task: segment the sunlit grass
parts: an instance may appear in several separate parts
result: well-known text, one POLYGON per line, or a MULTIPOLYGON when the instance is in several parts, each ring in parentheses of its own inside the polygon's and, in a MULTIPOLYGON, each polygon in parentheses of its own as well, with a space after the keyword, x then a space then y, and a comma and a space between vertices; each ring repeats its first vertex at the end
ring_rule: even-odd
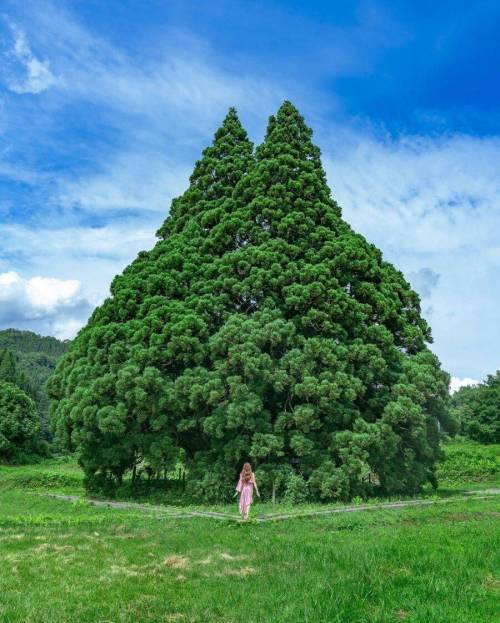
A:
MULTIPOLYGON (((0 468, 0 621, 4 623, 105 623, 179 621, 192 623, 387 622, 391 621, 469 623, 497 621, 500 585, 499 533, 500 498, 455 500, 433 506, 372 510, 278 522, 241 524, 204 518, 175 519, 163 512, 92 507, 83 498, 81 474, 73 461, 62 459, 31 466, 0 468), (75 502, 56 500, 45 494, 64 491, 82 497, 75 502)), ((321 505, 291 506, 256 503, 252 515, 325 508, 321 505)), ((496 476, 480 467, 482 488, 496 484, 496 476)), ((454 493, 470 488, 471 481, 458 482, 454 466, 454 493)), ((236 515, 236 505, 216 507, 236 515)), ((484 451, 498 461, 498 451, 491 447, 484 451)), ((450 495, 445 482, 439 495, 450 495)))
POLYGON ((173 520, 161 515, 91 507, 83 502, 73 504, 11 490, 0 493, 1 622, 131 621, 160 621, 177 620, 197 622, 384 621, 495 621, 499 585, 498 532, 499 503, 494 499, 451 502, 446 506, 362 512, 274 524, 233 524, 204 519, 173 520))

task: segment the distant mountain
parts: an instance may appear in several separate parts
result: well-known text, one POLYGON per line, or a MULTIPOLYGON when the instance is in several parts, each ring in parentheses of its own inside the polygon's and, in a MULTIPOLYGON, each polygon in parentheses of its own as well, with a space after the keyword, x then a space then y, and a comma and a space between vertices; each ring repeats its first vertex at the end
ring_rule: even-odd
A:
POLYGON ((0 330, 0 352, 7 350, 13 353, 16 359, 17 369, 25 375, 31 387, 41 417, 43 436, 49 437, 47 419, 49 402, 44 389, 45 382, 54 369, 58 360, 68 349, 70 341, 61 341, 53 337, 44 337, 32 332, 13 329, 0 330))

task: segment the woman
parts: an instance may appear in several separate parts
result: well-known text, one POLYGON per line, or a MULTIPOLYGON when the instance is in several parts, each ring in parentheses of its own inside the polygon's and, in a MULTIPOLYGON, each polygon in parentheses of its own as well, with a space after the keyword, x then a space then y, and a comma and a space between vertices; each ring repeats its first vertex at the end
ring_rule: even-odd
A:
POLYGON ((250 463, 246 462, 243 466, 243 468, 240 474, 239 481, 236 487, 236 492, 240 494, 239 503, 239 510, 245 520, 248 519, 249 508, 253 501, 253 489, 254 485, 258 497, 260 498, 260 494, 257 485, 250 463))

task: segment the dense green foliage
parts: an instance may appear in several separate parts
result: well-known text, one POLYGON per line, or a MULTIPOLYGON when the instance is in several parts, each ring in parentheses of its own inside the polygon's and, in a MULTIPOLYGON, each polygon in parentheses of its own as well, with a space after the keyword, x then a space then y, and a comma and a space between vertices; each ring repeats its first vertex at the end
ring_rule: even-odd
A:
POLYGON ((49 428, 47 423, 49 402, 45 389, 45 384, 49 376, 53 371, 60 356, 68 350, 68 342, 63 342, 52 337, 43 337, 29 331, 23 331, 12 329, 0 331, 0 379, 12 382, 20 387, 30 395, 36 403, 41 419, 41 433, 43 437, 49 438, 49 428), (3 358, 10 358, 10 364, 1 362, 3 358), (6 376, 4 365, 7 369, 6 376), (11 371, 14 365, 15 371, 11 371))
POLYGON ((66 352, 68 347, 68 341, 61 341, 56 338, 49 336, 41 336, 33 332, 13 329, 0 330, 0 349, 6 349, 11 351, 18 355, 29 355, 35 353, 40 353, 47 356, 56 359, 66 352))
POLYGON ((479 385, 463 387, 452 395, 450 412, 459 423, 461 433, 477 441, 484 443, 500 443, 500 370, 494 375, 488 375, 487 379, 479 385))
POLYGON ((142 253, 111 285, 111 297, 98 308, 61 361, 49 384, 56 435, 78 453, 90 487, 99 487, 121 482, 126 471, 144 470, 157 475, 181 460, 188 466, 191 492, 212 499, 230 496, 240 463, 249 458, 256 466, 264 492, 281 486, 295 496, 328 499, 370 494, 377 489, 386 492, 413 492, 434 478, 435 463, 439 456, 438 429, 447 426, 448 377, 426 344, 432 340, 430 330, 420 313, 419 299, 401 273, 383 259, 379 250, 350 229, 330 195, 317 147, 311 143, 311 132, 296 109, 286 101, 269 123, 265 141, 254 153, 233 109, 196 166, 187 191, 173 202, 171 213, 159 231, 160 239, 152 251, 142 253))
POLYGON ((0 350, 0 381, 11 383, 21 388, 33 398, 35 397, 35 389, 26 375, 21 369, 20 371, 15 355, 9 350, 0 350))
POLYGON ((457 437, 453 442, 449 442, 444 445, 444 459, 438 466, 438 476, 440 484, 444 486, 458 486, 463 487, 466 482, 468 487, 474 483, 483 483, 500 484, 500 445, 496 444, 483 445, 469 440, 461 440, 457 437))
POLYGON ((9 382, 0 381, 0 462, 5 461, 9 462, 21 460, 26 456, 36 451, 36 445, 39 434, 39 419, 35 404, 29 396, 19 387, 9 382))

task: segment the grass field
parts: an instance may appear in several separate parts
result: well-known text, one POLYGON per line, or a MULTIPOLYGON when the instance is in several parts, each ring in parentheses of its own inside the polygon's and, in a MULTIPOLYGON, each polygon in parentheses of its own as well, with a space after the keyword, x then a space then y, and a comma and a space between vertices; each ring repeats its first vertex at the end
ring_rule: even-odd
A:
MULTIPOLYGON (((52 491, 82 494, 80 473, 71 461, 49 461, 39 465, 0 469, 0 622, 11 623, 178 621, 203 623, 388 622, 392 621, 469 623, 497 621, 500 604, 500 498, 451 500, 440 505, 390 510, 373 510, 279 522, 239 524, 203 518, 175 519, 163 514, 92 507, 83 500, 70 503, 39 495, 52 491)), ((499 447, 460 443, 450 445, 440 474, 445 475, 439 495, 499 485, 499 447)), ((255 505, 254 514, 270 512, 270 505, 255 505)))

